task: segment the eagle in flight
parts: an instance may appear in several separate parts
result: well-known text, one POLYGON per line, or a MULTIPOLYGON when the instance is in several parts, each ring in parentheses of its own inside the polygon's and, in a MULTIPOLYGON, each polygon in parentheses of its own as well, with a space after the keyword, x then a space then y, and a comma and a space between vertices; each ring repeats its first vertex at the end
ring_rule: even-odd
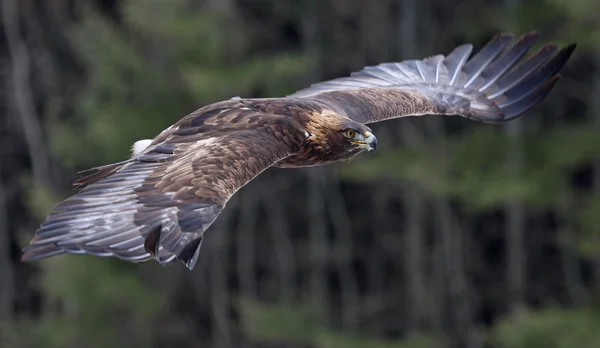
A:
POLYGON ((433 115, 456 115, 487 123, 502 123, 516 118, 543 100, 559 79, 559 71, 572 54, 575 43, 559 50, 556 44, 546 44, 529 57, 523 59, 538 37, 533 31, 518 38, 510 34, 498 34, 469 59, 474 46, 467 44, 458 46, 450 54, 367 67, 349 76, 318 83, 283 98, 246 99, 237 97, 205 106, 189 114, 150 140, 136 141, 131 158, 121 162, 90 169, 88 174, 74 183, 78 191, 72 196, 57 204, 35 234, 29 246, 23 249, 22 261, 30 261, 65 253, 88 254, 137 262, 153 259, 163 264, 179 259, 191 271, 197 262, 204 233, 217 218, 233 194, 269 167, 295 168, 322 165, 352 158, 363 152, 377 149, 377 138, 365 124, 406 116, 433 115))

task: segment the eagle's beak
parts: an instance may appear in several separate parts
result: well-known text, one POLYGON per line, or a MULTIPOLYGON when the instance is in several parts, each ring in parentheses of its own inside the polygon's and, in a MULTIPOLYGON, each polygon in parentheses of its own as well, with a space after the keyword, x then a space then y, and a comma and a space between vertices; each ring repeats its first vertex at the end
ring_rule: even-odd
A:
POLYGON ((368 146, 369 146, 368 151, 376 151, 378 146, 377 138, 370 132, 369 133, 368 131, 364 133, 365 137, 365 141, 368 146))
POLYGON ((377 140, 377 139, 371 132, 367 131, 361 137, 362 140, 358 141, 353 141, 352 144, 358 145, 365 149, 369 151, 374 151, 376 150, 378 145, 377 140))

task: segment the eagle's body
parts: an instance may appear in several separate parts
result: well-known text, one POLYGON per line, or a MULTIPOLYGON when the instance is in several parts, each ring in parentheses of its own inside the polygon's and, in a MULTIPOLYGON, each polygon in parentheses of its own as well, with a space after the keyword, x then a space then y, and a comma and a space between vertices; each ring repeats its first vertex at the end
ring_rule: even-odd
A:
POLYGON ((95 168, 93 173, 75 182, 79 192, 56 205, 23 254, 23 260, 33 260, 64 253, 74 253, 116 257, 136 262, 154 259, 164 264, 178 258, 191 270, 196 263, 204 233, 216 219, 232 195, 267 168, 274 166, 286 168, 316 166, 349 159, 364 151, 377 149, 377 140, 366 124, 399 117, 433 114, 461 116, 484 122, 499 123, 514 119, 538 103, 548 94, 559 78, 558 72, 571 55, 574 44, 557 52, 556 45, 546 45, 518 65, 538 36, 533 33, 525 35, 515 42, 513 35, 498 35, 469 60, 472 45, 459 46, 449 55, 369 67, 349 77, 323 82, 284 98, 243 99, 237 98, 208 105, 189 114, 151 140, 140 141, 134 145, 132 157, 126 161, 95 168))

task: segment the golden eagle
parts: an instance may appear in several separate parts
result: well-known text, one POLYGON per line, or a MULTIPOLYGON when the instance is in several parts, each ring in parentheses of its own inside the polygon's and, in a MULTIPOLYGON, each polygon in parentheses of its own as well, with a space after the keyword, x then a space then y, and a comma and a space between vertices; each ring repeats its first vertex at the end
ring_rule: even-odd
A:
POLYGON ((204 233, 216 219, 234 193, 269 167, 301 167, 321 165, 351 158, 362 152, 377 149, 377 138, 365 124, 401 117, 431 114, 460 116, 488 123, 500 123, 516 118, 545 98, 559 78, 559 71, 572 54, 575 43, 560 50, 553 44, 547 44, 526 59, 522 59, 538 38, 537 33, 529 33, 517 39, 511 34, 498 34, 469 60, 473 47, 469 44, 459 46, 446 56, 438 55, 423 59, 369 66, 347 77, 322 82, 283 98, 244 99, 239 97, 205 106, 186 116, 151 140, 140 141, 135 144, 131 158, 121 162, 91 169, 92 173, 77 181, 78 192, 55 206, 28 246, 23 249, 22 260, 29 261, 64 253, 112 256, 127 261, 138 262, 154 259, 163 264, 180 259, 191 271, 197 261, 204 233))

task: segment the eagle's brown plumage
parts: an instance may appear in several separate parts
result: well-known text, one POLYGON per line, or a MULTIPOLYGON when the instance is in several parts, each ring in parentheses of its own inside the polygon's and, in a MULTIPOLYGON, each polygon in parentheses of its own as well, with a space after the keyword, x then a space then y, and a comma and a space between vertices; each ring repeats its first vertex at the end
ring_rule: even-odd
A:
POLYGON ((143 261, 154 258, 163 264, 178 258, 191 270, 197 261, 203 234, 216 219, 232 195, 268 167, 300 167, 320 165, 351 158, 364 151, 376 148, 376 139, 366 124, 398 117, 432 114, 461 116, 484 122, 499 123, 514 119, 538 103, 548 94, 559 78, 558 73, 576 46, 571 45, 557 52, 557 45, 545 45, 524 61, 520 62, 537 38, 537 34, 529 33, 516 40, 513 35, 499 34, 469 60, 472 45, 461 45, 448 55, 368 67, 348 77, 322 82, 284 98, 252 99, 236 98, 206 106, 188 115, 158 135, 147 148, 125 161, 97 168, 75 183, 79 192, 56 205, 24 251, 22 259, 28 261, 65 253, 74 253, 116 257, 129 261, 143 261))

